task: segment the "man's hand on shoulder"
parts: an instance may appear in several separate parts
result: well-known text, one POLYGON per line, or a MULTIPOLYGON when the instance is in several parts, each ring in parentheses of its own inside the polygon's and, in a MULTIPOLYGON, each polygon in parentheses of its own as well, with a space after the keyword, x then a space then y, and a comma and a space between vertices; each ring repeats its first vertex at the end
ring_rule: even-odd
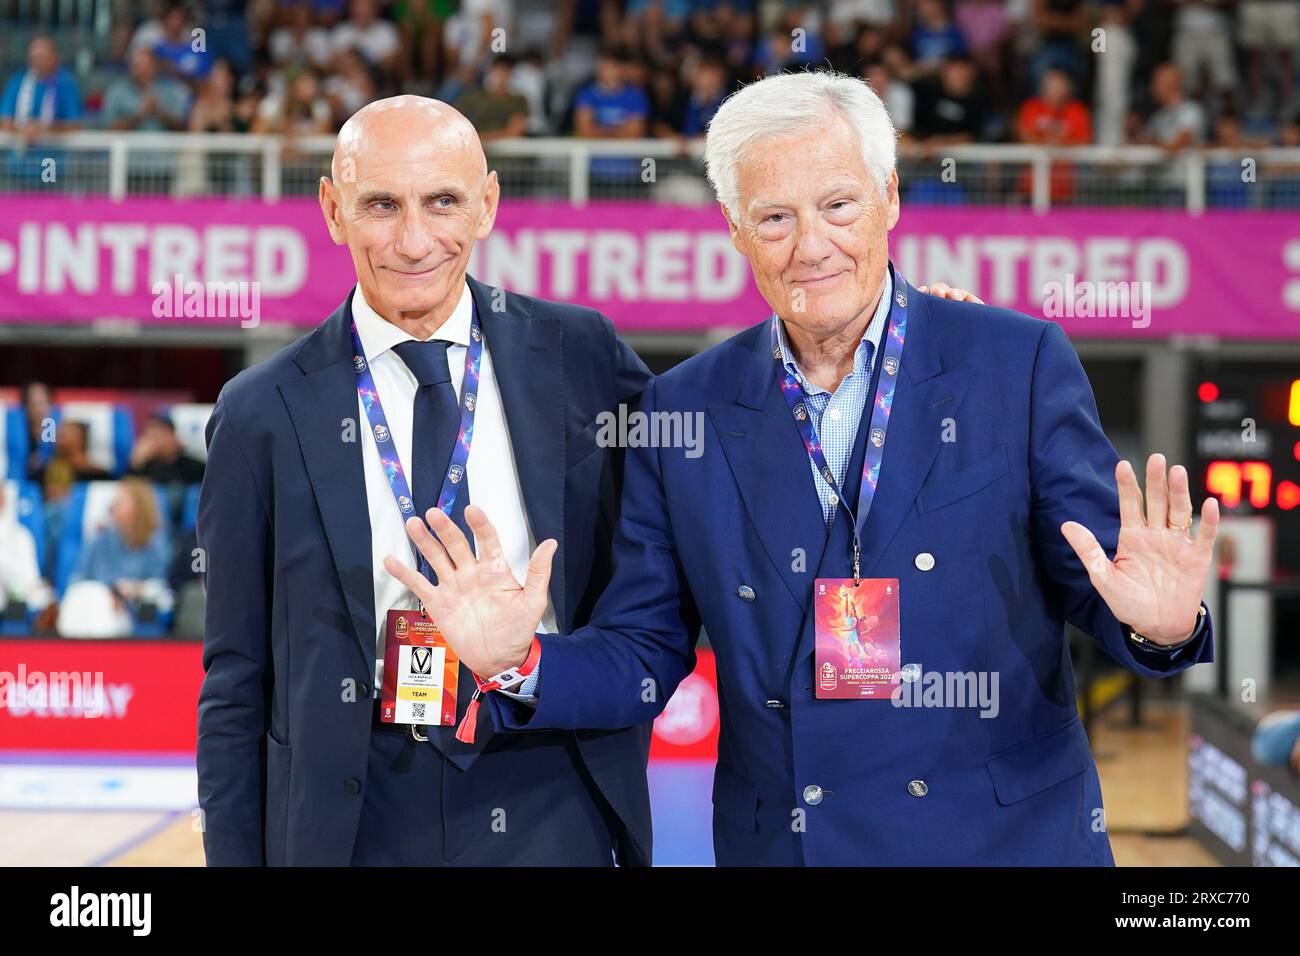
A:
POLYGON ((963 289, 950 287, 946 283, 939 282, 929 285, 923 285, 916 287, 919 292, 932 295, 941 298, 957 301, 972 302, 978 304, 984 304, 983 300, 978 297, 973 293, 963 289))

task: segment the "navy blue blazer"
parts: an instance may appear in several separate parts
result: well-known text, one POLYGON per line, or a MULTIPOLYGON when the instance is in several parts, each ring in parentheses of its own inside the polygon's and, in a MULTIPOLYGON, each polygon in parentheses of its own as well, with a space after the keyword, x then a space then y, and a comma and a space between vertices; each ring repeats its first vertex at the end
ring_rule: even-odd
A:
MULTIPOLYGON (((838 517, 828 534, 804 447, 780 388, 766 321, 658 376, 645 391, 643 410, 705 414, 704 452, 694 459, 675 448, 630 448, 612 580, 587 627, 544 639, 536 710, 492 694, 493 715, 500 728, 621 727, 652 718, 690 669, 701 623, 717 656, 721 727, 713 800, 716 860, 721 864, 900 865, 955 864, 1112 865, 1096 766, 1077 713, 1065 621, 1091 634, 1110 656, 1138 674, 1158 678, 1212 657, 1211 629, 1173 656, 1137 648, 1103 602, 1058 528, 1071 518, 1090 528, 1113 558, 1119 527, 1115 451, 1101 429, 1093 395, 1073 348, 1059 326, 1002 309, 937 299, 906 288, 912 307, 877 495, 864 528, 862 575, 900 581, 902 660, 927 672, 998 675, 998 708, 893 706, 891 700, 815 700, 812 595, 814 578, 851 575, 847 523, 838 517)), ((848 474, 861 473, 865 424, 848 474)))
MULTIPOLYGON (((357 422, 358 404, 349 333, 351 296, 314 332, 226 383, 207 429, 209 460, 198 507, 197 541, 206 552, 207 615, 203 655, 205 674, 199 702, 197 761, 206 853, 209 864, 347 865, 351 860, 367 770, 376 643, 370 529, 360 441, 342 441, 345 422, 357 422)), ((591 310, 508 293, 500 309, 499 291, 470 280, 506 412, 530 525, 539 541, 553 536, 560 543, 549 591, 559 627, 569 631, 585 623, 611 572, 611 545, 622 477, 622 451, 597 445, 598 413, 638 401, 650 373, 603 316, 591 310)), ((622 824, 622 861, 648 864, 652 850, 646 772, 649 726, 628 729, 563 732, 553 746, 577 745, 587 772, 622 824)), ((475 746, 452 743, 448 757, 465 770, 492 740, 490 721, 482 720, 475 746)))

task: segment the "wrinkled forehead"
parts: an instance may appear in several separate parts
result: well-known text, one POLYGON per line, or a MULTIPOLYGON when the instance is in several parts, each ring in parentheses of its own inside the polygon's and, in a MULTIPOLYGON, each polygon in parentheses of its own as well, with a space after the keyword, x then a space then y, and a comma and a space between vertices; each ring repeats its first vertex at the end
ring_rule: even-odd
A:
POLYGON ((736 166, 736 182, 742 211, 759 205, 790 204, 817 199, 828 191, 859 188, 876 192, 876 182, 863 153, 861 143, 851 123, 843 122, 821 127, 815 134, 805 131, 773 135, 755 140, 740 156, 736 166))

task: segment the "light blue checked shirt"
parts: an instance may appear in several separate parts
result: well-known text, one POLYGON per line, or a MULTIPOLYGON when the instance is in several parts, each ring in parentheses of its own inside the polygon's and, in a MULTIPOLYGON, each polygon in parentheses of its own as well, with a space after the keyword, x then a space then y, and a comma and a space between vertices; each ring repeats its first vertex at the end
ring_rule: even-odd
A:
MULTIPOLYGON (((804 404, 819 438, 827 464, 842 489, 862 414, 867 403, 875 358, 886 327, 892 299, 892 278, 887 268, 879 302, 855 353, 852 372, 843 379, 833 394, 808 381, 798 366, 788 343, 783 322, 773 323, 773 353, 779 347, 784 367, 793 374, 804 392, 804 404)), ((835 493, 809 457, 809 463, 827 524, 831 524, 838 505, 835 493)))

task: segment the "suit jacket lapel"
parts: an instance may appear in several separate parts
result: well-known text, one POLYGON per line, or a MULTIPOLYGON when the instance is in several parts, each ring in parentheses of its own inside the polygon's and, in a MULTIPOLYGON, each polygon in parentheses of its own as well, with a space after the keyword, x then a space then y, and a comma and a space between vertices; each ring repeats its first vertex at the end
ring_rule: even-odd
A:
POLYGON ((779 390, 777 364, 771 353, 767 323, 755 330, 755 341, 735 403, 710 406, 709 412, 747 512, 764 548, 785 583, 790 595, 801 608, 808 604, 814 571, 820 565, 827 532, 807 453, 793 417, 779 390))
POLYGON ((565 546, 565 421, 562 325, 558 318, 532 316, 530 301, 467 277, 476 305, 506 417, 529 525, 538 543, 551 537, 557 540, 559 561, 554 565, 548 591, 561 629, 568 629, 570 606, 566 592, 566 567, 570 562, 565 546))
POLYGON ((941 350, 928 314, 928 299, 909 284, 906 289, 909 300, 907 334, 901 361, 901 373, 893 402, 891 419, 882 460, 878 490, 863 530, 862 575, 870 576, 909 511, 939 451, 944 431, 943 420, 955 416, 968 384, 964 373, 944 370, 941 350))
POLYGON ((294 360, 305 373, 303 377, 278 386, 293 423, 334 563, 350 614, 353 633, 369 672, 373 672, 377 630, 374 615, 374 590, 371 565, 371 533, 359 429, 369 426, 360 420, 350 337, 351 293, 345 302, 299 346, 294 360), (346 421, 354 422, 351 441, 345 440, 346 421))

